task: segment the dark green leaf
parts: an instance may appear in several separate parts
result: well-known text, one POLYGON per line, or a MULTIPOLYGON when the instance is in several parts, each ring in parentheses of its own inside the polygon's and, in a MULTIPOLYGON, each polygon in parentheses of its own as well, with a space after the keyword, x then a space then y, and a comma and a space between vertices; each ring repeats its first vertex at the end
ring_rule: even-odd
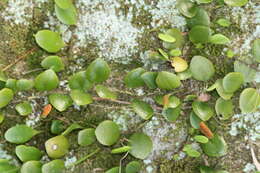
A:
POLYGON ((25 79, 21 79, 17 81, 16 84, 16 89, 19 91, 26 91, 32 89, 34 86, 34 81, 32 80, 25 79))
POLYGON ((228 39, 226 36, 225 36, 221 34, 216 34, 210 37, 210 42, 214 44, 226 44, 230 43, 229 37, 228 39))
POLYGON ((198 25, 194 26, 190 31, 189 34, 189 38, 194 44, 201 43, 205 43, 209 42, 209 41, 211 37, 211 31, 209 27, 207 26, 198 25))
POLYGON ((15 108, 18 113, 23 116, 24 116, 28 115, 32 113, 32 108, 31 104, 27 101, 24 101, 26 102, 23 102, 19 104, 16 105, 15 108))
POLYGON ((21 173, 42 173, 41 169, 42 167, 42 163, 39 161, 29 161, 25 163, 24 163, 21 168, 21 173))
POLYGON ((141 75, 146 71, 142 68, 137 68, 131 71, 125 76, 124 81, 127 87, 132 88, 134 88, 142 86, 145 84, 142 78, 141 79, 141 75))
POLYGON ((139 173, 141 169, 141 163, 137 161, 132 161, 126 165, 126 173, 139 173))
POLYGON ((209 26, 210 24, 210 19, 208 15, 207 11, 202 8, 198 8, 198 12, 197 13, 194 17, 190 18, 187 18, 187 25, 189 28, 193 28, 195 26, 200 25, 205 26, 209 26))
POLYGON ((144 72, 141 76, 142 79, 145 83, 150 89, 156 89, 157 87, 156 83, 156 79, 158 74, 157 72, 144 72))
POLYGON ((49 95, 49 101, 57 110, 61 112, 66 110, 66 109, 72 105, 72 101, 70 97, 66 95, 57 93, 56 93, 49 95))
POLYGON ((87 129, 86 129, 79 131, 78 136, 78 144, 81 146, 86 146, 90 145, 96 141, 95 130, 94 128, 89 128, 87 129))
POLYGON ((62 39, 59 33, 54 32, 49 30, 40 30, 42 31, 38 31, 35 36, 36 41, 39 46, 48 52, 53 53, 57 53, 55 52, 61 51, 59 50, 65 46, 65 44, 62 39))
POLYGON ((118 140, 120 136, 120 132, 119 128, 117 124, 109 120, 104 120, 106 121, 101 122, 97 127, 95 131, 95 134, 98 141, 99 142, 103 145, 108 146, 110 146, 116 143, 118 140))
POLYGON ((134 111, 142 118, 146 120, 150 119, 153 116, 154 112, 152 108, 149 104, 139 100, 135 99, 132 103, 131 105, 134 111))
POLYGON ((209 138, 209 142, 204 144, 201 144, 202 149, 206 155, 207 154, 208 156, 215 157, 219 157, 225 155, 227 152, 227 145, 223 138, 223 137, 216 135, 214 135, 214 137, 210 139, 209 138))
POLYGON ((75 25, 77 22, 77 13, 76 8, 72 4, 69 8, 63 9, 61 8, 57 5, 55 5, 55 12, 58 19, 63 23, 69 25, 75 25))
POLYGON ((31 138, 40 133, 39 131, 32 129, 32 128, 22 124, 21 125, 17 125, 10 128, 5 132, 5 136, 4 134, 6 140, 11 143, 20 144, 24 143, 30 140, 31 138))
POLYGON ((165 118, 167 121, 171 122, 175 122, 179 116, 181 111, 181 105, 175 108, 168 108, 163 110, 162 114, 165 118))
POLYGON ((51 69, 47 70, 39 74, 35 79, 35 88, 39 91, 49 91, 54 89, 58 87, 59 83, 59 81, 58 77, 55 72, 51 69))
POLYGON ((193 128, 198 129, 200 128, 199 123, 203 121, 192 111, 190 114, 190 123, 193 128))
POLYGON ((64 70, 64 65, 60 57, 56 56, 50 56, 46 57, 41 63, 41 66, 46 69, 51 69, 56 72, 60 72, 60 71, 64 70))
POLYGON ((129 142, 129 146, 131 146, 130 154, 136 158, 140 159, 144 159, 150 154, 151 150, 152 152, 153 144, 151 140, 150 137, 142 133, 135 133, 130 137, 129 142))
POLYGON ((215 69, 214 66, 211 61, 204 57, 200 56, 194 56, 191 61, 190 66, 190 68, 192 75, 196 80, 205 81, 209 80, 214 74, 215 73, 215 69))
POLYGON ((42 153, 39 149, 32 146, 20 145, 15 148, 15 152, 18 158, 23 162, 25 162, 33 160, 40 160, 43 154, 42 153))
POLYGON ((231 72, 227 74, 223 79, 223 87, 225 91, 230 93, 234 92, 240 88, 244 82, 244 78, 242 74, 238 72, 231 72))
POLYGON ((47 163, 42 166, 42 173, 63 173, 65 169, 65 164, 63 160, 53 160, 47 163))
POLYGON ((214 114, 214 110, 206 103, 204 102, 194 101, 192 104, 193 111, 195 112, 198 117, 204 121, 206 121, 210 119, 214 114))
POLYGON ((225 100, 221 98, 220 98, 216 101, 215 108, 216 112, 218 115, 222 115, 222 117, 224 120, 228 119, 233 115, 234 111, 233 112, 234 107, 232 101, 233 100, 225 100))
POLYGON ((109 75, 110 75, 110 69, 107 63, 103 59, 99 58, 98 58, 95 60, 87 67, 86 72, 86 76, 89 81, 95 83, 99 83, 103 82, 108 79, 109 75))
POLYGON ((6 106, 13 98, 14 94, 12 90, 8 88, 4 88, 0 90, 0 99, 1 97, 0 102, 0 108, 2 108, 6 106))
POLYGON ((184 38, 181 31, 180 30, 176 28, 171 28, 173 29, 169 29, 164 33, 171 36, 175 38, 177 40, 173 43, 165 42, 163 42, 163 47, 167 49, 170 49, 181 48, 185 42, 184 38))
POLYGON ((70 95, 72 99, 75 104, 81 106, 81 105, 85 105, 89 104, 93 102, 92 96, 90 94, 86 93, 81 90, 71 90, 70 95))
POLYGON ((97 93, 99 97, 104 98, 110 99, 114 100, 117 99, 117 94, 106 87, 102 85, 97 85, 95 88, 97 93))
POLYGON ((79 89, 85 91, 86 91, 92 88, 93 84, 86 78, 86 73, 85 71, 82 71, 78 72, 72 75, 69 79, 69 85, 70 89, 79 89))
POLYGON ((260 104, 260 95, 258 91, 256 89, 252 88, 248 88, 244 89, 240 95, 239 104, 240 108, 243 114, 244 113, 250 113, 256 111, 260 104))
POLYGON ((161 72, 160 71, 156 79, 156 83, 159 88, 168 90, 172 90, 172 89, 180 87, 181 83, 179 77, 173 73, 168 72, 164 71, 161 72))

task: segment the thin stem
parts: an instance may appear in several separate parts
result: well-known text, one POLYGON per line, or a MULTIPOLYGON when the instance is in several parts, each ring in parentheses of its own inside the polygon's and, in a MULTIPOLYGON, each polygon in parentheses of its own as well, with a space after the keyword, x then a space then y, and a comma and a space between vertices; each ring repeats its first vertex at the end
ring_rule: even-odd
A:
POLYGON ((129 150, 120 160, 119 173, 122 173, 122 161, 128 156, 129 152, 129 150))
POLYGON ((19 57, 12 63, 7 66, 2 70, 3 72, 7 70, 12 67, 12 66, 16 64, 20 61, 25 58, 34 51, 35 51, 35 48, 33 48, 28 51, 24 53, 26 54, 24 54, 19 57))
POLYGON ((105 98, 97 97, 93 97, 93 100, 98 101, 109 101, 121 104, 129 105, 132 103, 125 101, 117 100, 105 98))
POLYGON ((91 157, 100 151, 100 148, 97 148, 95 151, 85 156, 73 163, 67 166, 67 168, 70 168, 79 164, 91 157))

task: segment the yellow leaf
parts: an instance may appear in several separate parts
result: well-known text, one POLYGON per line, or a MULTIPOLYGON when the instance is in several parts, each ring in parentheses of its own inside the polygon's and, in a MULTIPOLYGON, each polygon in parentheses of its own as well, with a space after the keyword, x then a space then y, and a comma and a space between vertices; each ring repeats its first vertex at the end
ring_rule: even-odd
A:
POLYGON ((175 69, 176 72, 181 72, 185 71, 188 67, 188 65, 186 61, 187 60, 182 59, 184 58, 179 57, 175 57, 171 59, 171 64, 175 69))

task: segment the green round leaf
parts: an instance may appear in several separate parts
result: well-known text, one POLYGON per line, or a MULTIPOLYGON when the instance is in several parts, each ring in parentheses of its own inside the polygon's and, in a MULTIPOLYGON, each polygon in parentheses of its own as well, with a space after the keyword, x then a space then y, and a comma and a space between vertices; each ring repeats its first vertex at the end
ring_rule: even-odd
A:
POLYGON ((248 2, 248 0, 224 0, 225 3, 230 6, 239 7, 246 5, 248 2))
POLYGON ((224 120, 228 119, 233 115, 234 111, 233 112, 234 107, 232 101, 233 100, 225 100, 221 98, 220 98, 216 101, 215 108, 216 112, 218 115, 222 115, 222 117, 224 120))
POLYGON ((207 143, 203 144, 201 144, 202 149, 206 155, 207 154, 208 156, 215 157, 219 157, 225 155, 227 152, 227 145, 225 141, 224 142, 224 138, 217 135, 214 135, 214 137, 210 139, 209 140, 207 143))
POLYGON ((208 138, 202 135, 197 135, 195 136, 194 137, 194 138, 197 142, 202 143, 206 143, 210 140, 208 138))
POLYGON ((203 121, 192 111, 190 114, 190 123, 193 128, 198 129, 200 128, 199 124, 201 124, 199 123, 203 121))
POLYGON ((199 152, 191 147, 193 146, 189 144, 187 145, 185 145, 183 149, 183 151, 185 151, 186 152, 188 156, 193 157, 199 157, 200 156, 200 152, 199 152))
POLYGON ((197 3, 208 3, 212 2, 212 0, 196 0, 197 3))
POLYGON ((157 72, 144 72, 141 76, 142 79, 148 87, 148 88, 152 89, 156 89, 157 87, 156 83, 156 79, 158 74, 157 72))
POLYGON ((95 88, 97 93, 99 97, 104 98, 110 99, 114 100, 117 99, 117 94, 106 87, 102 85, 97 85, 95 88))
POLYGON ((0 108, 2 108, 6 106, 13 98, 14 94, 12 90, 7 88, 4 88, 0 90, 0 99, 1 97, 0 102, 0 108))
POLYGON ((116 143, 118 140, 120 136, 120 132, 119 128, 117 124, 109 120, 104 120, 106 121, 101 122, 97 127, 95 131, 95 135, 96 135, 98 141, 103 145, 110 146, 116 143))
POLYGON ((14 91, 12 92, 16 92, 17 90, 17 84, 16 86, 17 80, 15 79, 7 79, 5 86, 5 87, 10 89, 14 91))
POLYGON ((31 104, 27 101, 24 101, 26 102, 23 102, 19 104, 16 105, 15 108, 18 113, 23 116, 24 116, 28 115, 32 113, 32 108, 31 104))
POLYGON ((163 41, 167 42, 172 43, 176 41, 176 39, 170 35, 161 33, 159 35, 158 33, 158 38, 162 40, 163 41))
POLYGON ((153 144, 151 139, 150 138, 150 137, 143 133, 135 133, 130 137, 129 142, 129 146, 131 146, 130 154, 136 158, 140 159, 144 159, 149 155, 153 148, 153 144))
POLYGON ((190 30, 189 34, 189 38, 194 44, 201 43, 205 43, 209 42, 211 34, 211 31, 209 27, 207 26, 195 25, 197 26, 195 26, 190 30))
POLYGON ((72 101, 70 97, 66 95, 62 94, 55 93, 50 95, 49 96, 49 101, 52 105, 53 106, 59 111, 61 112, 66 110, 66 109, 72 105, 72 101))
POLYGON ((25 162, 33 160, 40 160, 42 156, 42 152, 37 148, 30 146, 22 145, 20 145, 15 148, 15 152, 18 158, 23 162, 25 162))
POLYGON ((96 129, 91 128, 87 128, 89 129, 86 129, 79 131, 78 136, 78 144, 81 146, 86 146, 90 145, 96 141, 95 130, 96 129))
POLYGON ((56 135, 60 134, 64 131, 64 127, 62 121, 58 120, 53 120, 51 126, 51 132, 52 134, 56 134, 56 135))
POLYGON ((65 44, 61 37, 58 33, 48 30, 40 30, 42 31, 38 31, 35 36, 36 41, 39 46, 48 52, 53 53, 57 53, 55 52, 61 51, 59 50, 65 46, 65 44))
POLYGON ((222 44, 222 45, 230 43, 229 37, 228 39, 226 36, 225 36, 221 34, 216 34, 210 37, 210 42, 214 44, 222 44))
POLYGON ((20 91, 26 91, 32 89, 34 86, 34 81, 32 80, 25 79, 21 79, 17 81, 16 84, 16 89, 20 91))
POLYGON ((179 49, 178 48, 170 50, 169 54, 172 56, 177 57, 181 56, 182 55, 182 51, 179 49))
POLYGON ((119 173, 119 167, 114 167, 110 169, 105 172, 106 173, 119 173))
POLYGON ((137 161, 132 161, 126 165, 126 173, 139 173, 141 169, 141 163, 137 161))
POLYGON ((177 73, 177 75, 180 79, 181 80, 186 80, 192 77, 192 74, 190 69, 188 69, 182 72, 177 73))
POLYGON ((181 103, 180 99, 178 97, 171 95, 167 95, 165 96, 164 97, 164 108, 174 108, 178 107, 181 103))
POLYGON ((69 25, 75 25, 77 22, 77 12, 74 6, 75 5, 71 5, 69 8, 63 9, 61 8, 57 5, 55 5, 55 12, 58 19, 63 23, 69 25))
POLYGON ((146 120, 150 119, 153 116, 154 112, 152 108, 149 104, 139 100, 135 99, 132 103, 131 105, 133 109, 135 112, 136 113, 142 118, 146 120))
POLYGON ((196 80, 205 81, 209 80, 214 74, 215 73, 215 69, 214 66, 211 61, 204 57, 200 56, 194 56, 191 61, 190 66, 190 68, 192 75, 196 80))
POLYGON ((258 91, 256 89, 252 88, 248 88, 244 89, 240 95, 239 101, 239 105, 242 112, 243 113, 250 113, 256 111, 260 104, 260 95, 258 91))
POLYGON ((35 88, 39 91, 49 91, 54 89, 58 87, 59 83, 59 81, 58 77, 55 72, 51 69, 47 70, 39 74, 35 79, 35 88))
POLYGON ((156 84, 157 84, 159 88, 168 90, 172 90, 172 89, 180 87, 181 83, 181 82, 178 76, 173 73, 168 72, 164 71, 161 72, 160 71, 156 79, 156 84))
POLYGON ((0 159, 0 172, 3 173, 17 173, 19 172, 19 168, 14 165, 10 163, 9 162, 8 160, 4 159, 0 159))
POLYGON ((256 39, 256 41, 255 39, 253 43, 252 50, 253 57, 259 64, 260 62, 260 39, 256 39))
POLYGON ((208 15, 207 11, 202 8, 198 8, 197 14, 194 17, 190 18, 187 19, 187 25, 189 28, 193 28, 195 26, 200 25, 205 26, 209 26, 210 24, 210 19, 208 15))
POLYGON ((223 79, 223 87, 226 92, 230 92, 230 93, 234 92, 241 87, 244 82, 244 78, 242 74, 238 72, 230 72, 232 73, 228 73, 223 79))
POLYGON ((244 82, 246 83, 251 82, 255 80, 256 72, 256 71, 257 70, 253 69, 245 64, 238 61, 235 61, 234 64, 234 71, 236 72, 240 72, 244 77, 244 82))
POLYGON ((79 72, 78 72, 72 75, 69 79, 69 85, 70 89, 79 89, 85 91, 86 91, 92 88, 93 84, 88 80, 86 76, 86 72, 85 71, 81 71, 79 72))
POLYGON ((103 59, 99 58, 98 58, 95 60, 87 67, 86 72, 86 76, 89 81, 95 83, 99 83, 103 82, 108 79, 108 78, 110 74, 110 69, 108 65, 103 59))
POLYGON ((24 163, 21 168, 21 173, 42 173, 41 168, 42 170, 42 163, 39 161, 29 161, 25 163, 24 163))
POLYGON ((10 128, 5 132, 5 136, 4 134, 6 140, 11 143, 20 144, 24 143, 30 140, 31 138, 40 133, 39 131, 32 129, 32 128, 22 124, 18 125, 17 125, 10 128))
POLYGON ((53 160, 47 163, 42 166, 42 173, 63 173, 65 169, 65 164, 63 160, 53 160))
POLYGON ((0 124, 4 121, 5 117, 5 115, 1 110, 0 112, 0 124))
POLYGON ((168 53, 167 53, 162 49, 159 48, 158 50, 161 55, 162 55, 163 59, 167 61, 168 59, 169 61, 169 57, 168 53))
POLYGON ((195 112, 195 113, 201 120, 206 121, 210 119, 214 114, 214 110, 206 103, 204 102, 194 101, 192 104, 193 111, 195 112))
POLYGON ((61 135, 57 136, 56 136, 49 139, 45 142, 45 148, 48 155, 50 157, 55 159, 60 158, 67 154, 69 149, 69 144, 68 140, 65 136, 61 135))
POLYGON ((93 102, 92 96, 90 94, 86 93, 81 90, 72 90, 70 93, 70 95, 75 104, 81 106, 81 105, 85 105, 89 104, 93 102))
POLYGON ((165 42, 163 42, 163 47, 167 49, 171 49, 180 48, 184 45, 185 41, 181 31, 180 30, 176 28, 171 28, 173 29, 169 29, 164 33, 171 36, 175 38, 177 40, 173 43, 165 42))
POLYGON ((58 5, 60 8, 65 9, 66 9, 72 6, 73 5, 71 0, 54 0, 57 6, 58 5))
POLYGON ((60 57, 56 56, 50 56, 46 57, 41 63, 41 66, 46 69, 51 69, 56 72, 60 72, 60 71, 64 70, 64 65, 60 57))
POLYGON ((145 71, 143 68, 137 68, 131 71, 125 76, 124 81, 127 87, 132 88, 134 88, 142 86, 145 84, 141 76, 145 71))
POLYGON ((222 79, 218 79, 216 82, 216 89, 218 93, 220 96, 221 97, 225 100, 229 100, 233 95, 233 93, 226 92, 224 89, 223 84, 223 80, 222 79))
POLYGON ((231 24, 232 23, 228 20, 223 18, 221 18, 217 20, 217 23, 221 26, 225 27, 229 27, 231 24))
POLYGON ((175 122, 179 116, 181 111, 181 106, 179 106, 175 108, 168 108, 163 110, 162 115, 164 116, 167 121, 171 122, 175 122))
POLYGON ((195 16, 198 10, 194 3, 190 2, 192 1, 186 0, 180 0, 182 1, 178 1, 177 7, 181 14, 187 17, 191 18, 195 16))

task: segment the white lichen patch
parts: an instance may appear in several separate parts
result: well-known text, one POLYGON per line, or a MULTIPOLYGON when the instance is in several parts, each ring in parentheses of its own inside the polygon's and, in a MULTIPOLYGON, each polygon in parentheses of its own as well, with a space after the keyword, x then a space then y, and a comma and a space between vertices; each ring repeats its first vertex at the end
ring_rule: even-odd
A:
POLYGON ((143 128, 143 132, 149 136, 150 136, 153 142, 153 150, 146 160, 149 160, 154 161, 158 159, 165 159, 169 160, 173 159, 174 154, 179 148, 181 143, 186 140, 187 134, 187 133, 184 126, 179 127, 178 122, 174 123, 165 122, 167 121, 162 117, 154 116, 143 128))
POLYGON ((254 173, 256 171, 255 167, 256 166, 251 163, 247 163, 244 168, 243 171, 245 173, 254 173))
POLYGON ((231 9, 231 15, 230 17, 233 24, 238 25, 241 30, 243 33, 241 34, 233 33, 233 36, 230 48, 232 48, 233 51, 234 49, 234 53, 241 56, 242 57, 250 57, 250 53, 252 42, 255 39, 260 37, 260 7, 259 3, 250 1, 245 7, 235 7, 231 9))
POLYGON ((131 110, 128 108, 124 108, 120 110, 115 110, 110 112, 107 116, 115 122, 119 126, 121 131, 126 132, 132 129, 142 121, 142 119, 131 110))
POLYGON ((229 131, 230 135, 235 136, 236 136, 239 134, 245 134, 244 138, 245 138, 246 142, 249 139, 255 141, 260 139, 260 112, 255 112, 257 113, 243 114, 237 114, 233 116, 234 121, 232 122, 231 126, 231 130, 229 131))
POLYGON ((34 7, 41 7, 42 4, 48 1, 46 0, 36 0, 38 1, 30 0, 8 0, 8 2, 7 6, 3 12, 0 15, 4 20, 10 22, 11 26, 18 25, 29 25, 32 20, 31 20, 33 17, 33 11, 34 7))
POLYGON ((0 144, 0 159, 5 159, 11 161, 13 164, 18 165, 18 161, 4 149, 4 145, 2 144, 0 144))

